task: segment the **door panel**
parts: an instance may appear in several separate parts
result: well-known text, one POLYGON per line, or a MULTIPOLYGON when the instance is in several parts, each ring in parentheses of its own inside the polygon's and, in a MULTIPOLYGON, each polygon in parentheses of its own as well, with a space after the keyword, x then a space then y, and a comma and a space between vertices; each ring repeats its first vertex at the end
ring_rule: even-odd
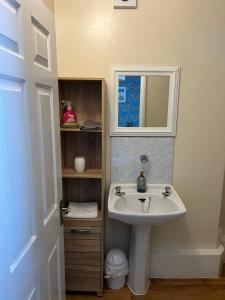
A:
POLYGON ((0 202, 0 209, 3 213, 0 230, 0 244, 4 245, 4 249, 0 249, 0 299, 15 300, 36 299, 34 300, 64 299, 63 233, 63 229, 60 225, 59 214, 59 205, 62 195, 59 137, 58 102, 56 70, 56 65, 54 15, 40 0, 0 0, 0 134, 1 138, 0 149, 0 197, 4 200, 0 202))
POLYGON ((58 275, 59 273, 60 275, 60 266, 59 245, 59 241, 58 239, 56 243, 53 248, 53 249, 50 254, 48 260, 48 280, 49 296, 49 300, 59 300, 60 298, 61 290, 60 279, 58 275))
POLYGON ((33 35, 35 47, 34 48, 34 63, 38 66, 43 67, 50 70, 51 68, 50 61, 51 63, 50 54, 51 56, 50 39, 50 34, 46 28, 42 25, 33 17, 32 16, 33 35))
POLYGON ((27 299, 28 300, 36 300, 40 299, 40 296, 37 295, 38 292, 37 292, 36 288, 33 288, 30 294, 27 299))
POLYGON ((7 110, 10 114, 5 113, 2 117, 5 128, 4 141, 7 146, 5 157, 5 160, 9 162, 5 174, 5 179, 7 183, 7 196, 10 202, 10 208, 9 215, 11 218, 11 231, 15 232, 16 228, 24 228, 19 233, 17 239, 12 239, 10 272, 13 273, 22 258, 29 250, 36 237, 34 228, 32 206, 34 200, 33 195, 33 191, 30 185, 30 180, 28 174, 31 174, 31 166, 30 147, 27 136, 28 134, 28 121, 26 117, 27 113, 27 109, 23 87, 24 83, 13 79, 8 79, 0 78, 0 83, 1 97, 7 104, 7 110))
POLYGON ((54 158, 53 154, 54 136, 54 128, 52 124, 54 125, 54 115, 52 93, 50 88, 41 86, 43 87, 37 87, 38 101, 38 122, 39 130, 40 152, 40 157, 42 177, 42 193, 44 224, 46 224, 48 220, 54 213, 57 207, 57 191, 55 190, 56 184, 56 174, 54 158))
POLYGON ((21 6, 19 2, 18 1, 2 0, 0 2, 0 46, 6 50, 17 54, 21 53, 21 31, 22 27, 21 20, 21 15, 20 17, 21 12, 20 8, 21 6))

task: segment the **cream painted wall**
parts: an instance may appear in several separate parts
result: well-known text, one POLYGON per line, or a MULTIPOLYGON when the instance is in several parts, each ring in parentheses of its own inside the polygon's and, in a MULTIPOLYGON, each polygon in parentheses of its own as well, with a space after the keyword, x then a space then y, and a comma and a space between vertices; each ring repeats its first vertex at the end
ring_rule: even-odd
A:
MULTIPOLYGON (((152 238, 152 248, 217 248, 220 210, 223 184, 225 140, 225 37, 225 0, 213 0, 138 0, 138 10, 113 10, 111 0, 55 0, 58 62, 58 70, 59 76, 86 77, 107 77, 111 65, 135 64, 153 66, 181 66, 181 79, 177 134, 175 145, 173 176, 173 184, 181 196, 187 208, 187 215, 185 219, 160 227, 154 228, 152 238)), ((108 230, 108 240, 118 235, 119 229, 116 234, 111 226, 108 230)))
POLYGON ((44 2, 47 7, 53 12, 54 12, 54 0, 42 0, 42 2, 44 2))

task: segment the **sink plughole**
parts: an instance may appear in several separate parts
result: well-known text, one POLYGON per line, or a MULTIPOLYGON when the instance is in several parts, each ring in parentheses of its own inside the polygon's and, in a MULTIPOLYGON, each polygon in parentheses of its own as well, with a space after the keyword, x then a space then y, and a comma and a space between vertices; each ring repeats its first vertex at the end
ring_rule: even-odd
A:
POLYGON ((111 184, 108 199, 108 213, 109 217, 120 221, 124 223, 132 225, 132 231, 130 244, 129 265, 128 286, 133 293, 137 295, 144 295, 149 287, 149 268, 150 236, 151 226, 160 224, 180 218, 186 214, 186 209, 182 201, 172 186, 163 184, 157 184, 147 185, 147 193, 140 193, 136 192, 136 184, 111 184), (165 197, 162 193, 165 191, 165 186, 170 186, 171 190, 171 195, 165 197), (115 186, 120 186, 122 194, 121 196, 116 195, 115 186))

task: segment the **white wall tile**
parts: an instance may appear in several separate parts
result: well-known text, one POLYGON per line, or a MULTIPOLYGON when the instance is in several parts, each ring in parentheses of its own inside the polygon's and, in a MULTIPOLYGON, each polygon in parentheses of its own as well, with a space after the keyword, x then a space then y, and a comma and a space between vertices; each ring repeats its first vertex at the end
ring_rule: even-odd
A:
POLYGON ((116 182, 120 183, 125 182, 136 182, 137 177, 139 174, 142 167, 140 160, 140 155, 145 154, 149 155, 149 163, 145 164, 143 168, 147 179, 148 183, 171 183, 172 177, 173 154, 174 146, 174 138, 168 137, 111 137, 111 182, 116 182))

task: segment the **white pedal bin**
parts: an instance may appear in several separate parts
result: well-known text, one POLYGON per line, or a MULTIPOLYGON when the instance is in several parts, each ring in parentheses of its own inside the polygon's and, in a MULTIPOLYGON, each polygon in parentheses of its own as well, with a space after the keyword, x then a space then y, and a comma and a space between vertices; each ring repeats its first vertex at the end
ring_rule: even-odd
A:
POLYGON ((128 274, 128 262, 127 258, 125 254, 122 250, 118 249, 113 249, 108 252, 108 253, 105 260, 105 277, 107 280, 107 286, 112 289, 118 289, 123 288, 126 282, 126 277, 128 274))

